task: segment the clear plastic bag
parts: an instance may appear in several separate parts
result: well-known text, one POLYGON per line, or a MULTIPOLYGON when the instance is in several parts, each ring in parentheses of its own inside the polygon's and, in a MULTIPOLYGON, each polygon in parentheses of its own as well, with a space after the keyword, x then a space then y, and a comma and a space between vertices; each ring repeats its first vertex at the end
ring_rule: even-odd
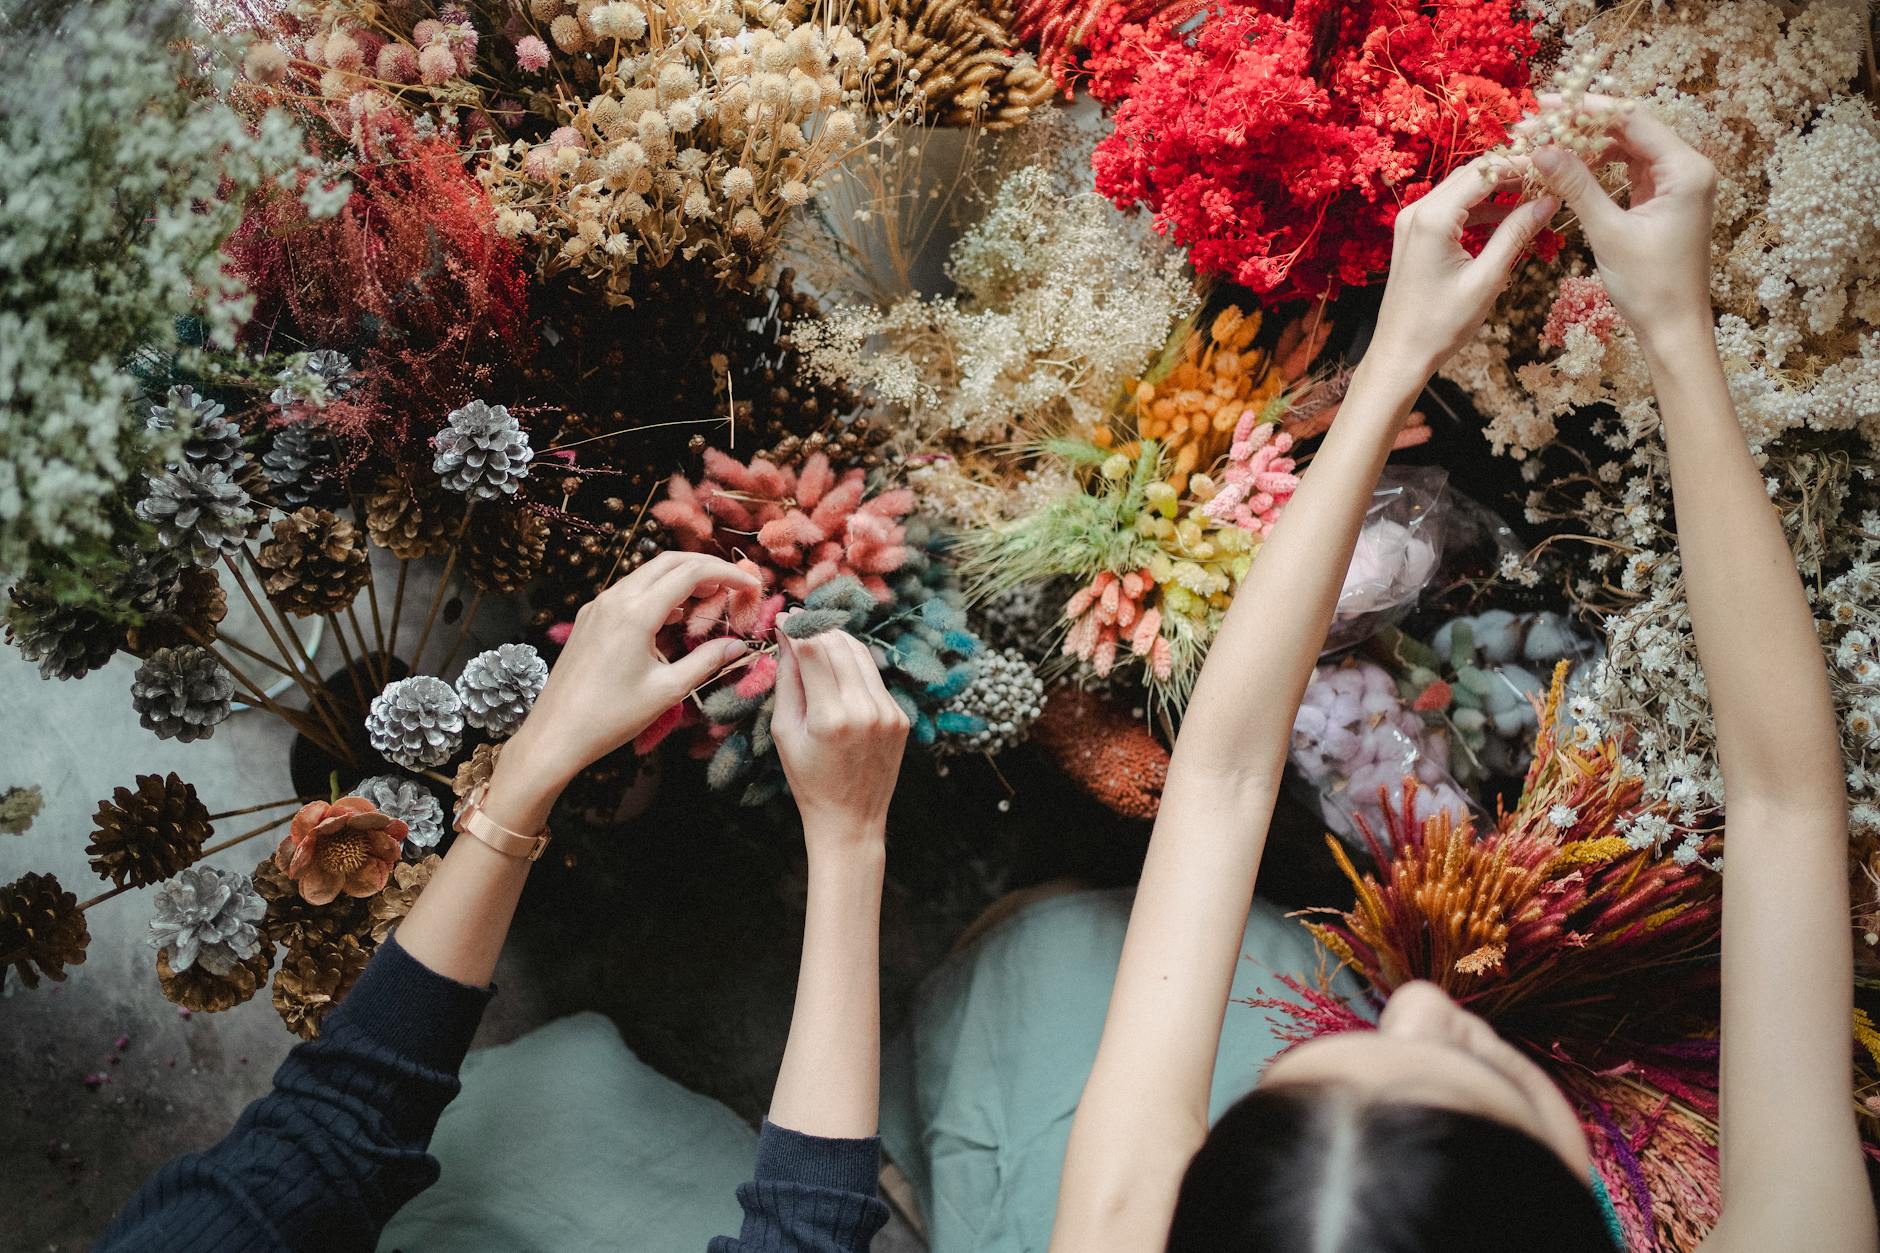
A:
POLYGON ((1383 804, 1403 810, 1406 775, 1418 781, 1414 815, 1419 822, 1445 810, 1459 821, 1473 813, 1473 804, 1448 771, 1448 745, 1445 736, 1402 702, 1396 680, 1383 668, 1369 661, 1348 659, 1340 663, 1320 665, 1307 689, 1294 724, 1290 759, 1298 778, 1315 792, 1327 827, 1353 848, 1363 848, 1357 821, 1361 817, 1374 833, 1383 832, 1383 804))
POLYGON ((1351 560, 1323 652, 1328 655, 1349 648, 1407 615, 1437 570, 1443 554, 1445 523, 1449 513, 1446 472, 1438 467, 1387 467, 1381 476, 1351 560))

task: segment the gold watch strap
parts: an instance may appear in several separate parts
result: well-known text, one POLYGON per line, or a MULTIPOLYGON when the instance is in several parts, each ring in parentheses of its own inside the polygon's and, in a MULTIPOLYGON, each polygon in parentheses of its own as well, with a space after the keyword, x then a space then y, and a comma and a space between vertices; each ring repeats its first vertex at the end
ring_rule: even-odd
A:
POLYGON ((470 835, 504 855, 533 862, 539 859, 549 843, 552 834, 546 825, 535 835, 525 835, 500 824, 484 810, 483 802, 487 787, 486 783, 478 786, 466 797, 454 824, 457 832, 470 835))

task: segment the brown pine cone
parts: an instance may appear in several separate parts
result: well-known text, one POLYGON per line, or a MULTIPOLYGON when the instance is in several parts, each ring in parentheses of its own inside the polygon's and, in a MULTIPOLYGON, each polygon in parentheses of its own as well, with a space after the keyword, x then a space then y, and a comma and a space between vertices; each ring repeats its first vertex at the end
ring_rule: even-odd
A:
POLYGON ((162 881, 200 858, 204 842, 213 832, 206 806, 198 799, 195 789, 173 772, 166 775, 136 775, 136 789, 117 787, 111 800, 99 802, 92 837, 86 848, 95 872, 119 886, 143 887, 162 881))
POLYGON ((304 507, 275 519, 271 538, 260 547, 256 559, 268 597, 279 607, 297 616, 314 616, 335 613, 351 604, 370 575, 366 542, 354 525, 328 510, 304 507))
POLYGON ((260 947, 254 955, 237 963, 227 975, 213 975, 200 962, 179 973, 171 970, 167 950, 159 950, 156 960, 156 972, 163 995, 170 1001, 194 1012, 221 1012, 248 1001, 267 983, 275 955, 274 944, 264 937, 260 947))
POLYGON ((0 889, 0 984, 9 965, 28 988, 37 988, 41 975, 60 982, 66 978, 65 966, 84 963, 90 938, 88 928, 75 894, 64 890, 55 876, 29 873, 0 889))
POLYGON ((301 898, 297 885, 271 855, 254 869, 253 878, 256 889, 267 902, 268 912, 260 928, 271 941, 292 948, 313 948, 344 935, 363 935, 368 927, 366 899, 342 895, 325 905, 311 905, 301 898))
POLYGON ((459 556, 466 576, 482 590, 509 595, 518 594, 540 573, 550 530, 547 521, 534 511, 524 508, 495 506, 477 509, 473 515, 459 556))
POLYGON ((492 775, 502 749, 501 743, 485 743, 477 746, 470 757, 458 766, 452 784, 453 790, 460 803, 477 787, 488 782, 492 775))
POLYGON ((346 935, 309 947, 289 946, 274 979, 272 1002, 286 1025, 304 1040, 316 1037, 325 1016, 343 999, 363 971, 371 953, 354 935, 346 935))
POLYGON ((368 907, 371 920, 370 936, 374 944, 382 944, 409 912, 441 863, 441 855, 433 853, 416 862, 402 862, 395 868, 392 879, 380 893, 368 899, 368 907))
POLYGON ((440 555, 449 547, 446 518, 453 520, 458 516, 434 485, 421 487, 396 479, 385 479, 366 497, 367 527, 371 542, 386 549, 401 560, 440 555))
POLYGON ((157 649, 216 639, 218 627, 228 612, 226 595, 215 570, 191 566, 181 574, 174 606, 169 612, 146 615, 142 623, 128 628, 126 634, 126 650, 138 658, 146 658, 157 649))

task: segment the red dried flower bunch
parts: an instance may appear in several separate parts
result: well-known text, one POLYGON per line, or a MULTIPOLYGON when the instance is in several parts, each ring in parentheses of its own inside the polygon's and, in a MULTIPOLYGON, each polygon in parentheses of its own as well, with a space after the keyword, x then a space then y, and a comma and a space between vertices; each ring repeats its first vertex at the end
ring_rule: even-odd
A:
MULTIPOLYGON (((1667 814, 1620 765, 1620 746, 1614 742, 1576 743, 1559 728, 1563 666, 1544 705, 1534 758, 1519 803, 1485 833, 1442 812, 1419 826, 1411 818, 1414 780, 1406 780, 1402 808, 1384 798, 1387 831, 1363 830, 1380 871, 1361 875, 1336 839, 1327 842, 1358 895, 1354 906, 1310 927, 1325 947, 1367 982, 1376 1004, 1413 979, 1432 980, 1545 1066, 1578 1108, 1632 1247, 1694 1248, 1716 1219, 1719 1195, 1714 1121, 1717 1111, 1716 1039, 1720 881, 1708 868, 1633 846, 1623 833, 1641 813, 1667 814)), ((1299 1002, 1261 1002, 1286 1014, 1294 1041, 1371 1025, 1334 994, 1294 982, 1299 1002)))
POLYGON ((1146 18, 1138 5, 1113 5, 1097 15, 1088 33, 1093 94, 1115 110, 1115 127, 1092 158, 1098 189, 1121 207, 1147 206, 1161 230, 1189 248, 1197 271, 1222 274, 1271 301, 1335 295, 1342 286, 1362 285, 1387 268, 1396 213, 1465 161, 1504 141, 1508 127, 1532 106, 1529 61, 1537 46, 1529 24, 1508 0, 1463 0, 1434 6, 1399 0, 1225 0, 1221 3, 1167 5, 1146 18))
POLYGON ((470 376, 478 366, 526 361, 534 351, 526 277, 517 248, 494 231, 494 208, 452 141, 418 135, 405 115, 387 109, 362 122, 356 132, 351 195, 336 216, 313 219, 297 194, 283 189, 257 199, 225 250, 256 296, 256 313, 246 333, 255 346, 331 348, 351 355, 359 374, 357 387, 322 416, 341 438, 369 437, 397 449, 405 445, 404 423, 413 412, 437 416, 470 398, 470 376))

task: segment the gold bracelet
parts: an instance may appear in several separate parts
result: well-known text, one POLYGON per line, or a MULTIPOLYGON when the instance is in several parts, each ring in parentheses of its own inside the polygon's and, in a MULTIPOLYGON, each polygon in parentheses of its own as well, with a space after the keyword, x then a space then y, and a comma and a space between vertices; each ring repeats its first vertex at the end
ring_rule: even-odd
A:
POLYGON ((472 836, 503 855, 533 862, 540 859, 551 838, 551 833, 546 824, 536 835, 525 835, 498 823, 482 806, 488 786, 486 782, 479 785, 467 795, 454 824, 455 831, 472 836))

